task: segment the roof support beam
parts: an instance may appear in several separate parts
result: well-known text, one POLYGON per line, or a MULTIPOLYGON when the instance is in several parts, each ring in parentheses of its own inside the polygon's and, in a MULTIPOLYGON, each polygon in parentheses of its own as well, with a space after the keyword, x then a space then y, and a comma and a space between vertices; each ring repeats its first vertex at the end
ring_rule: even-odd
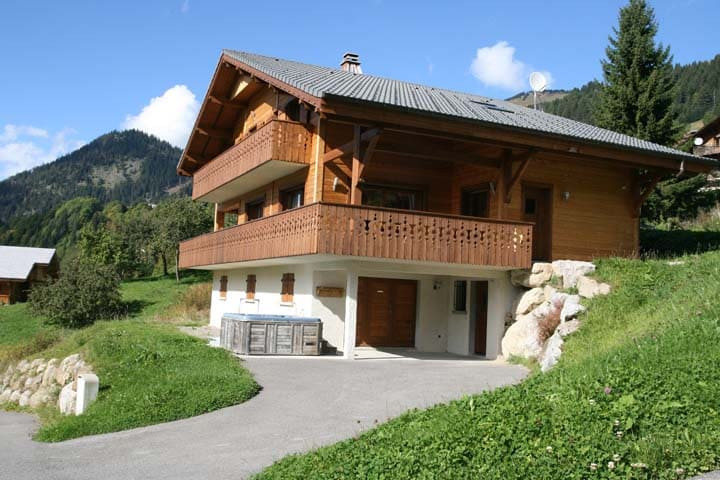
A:
POLYGON ((223 129, 206 126, 199 126, 196 130, 200 133, 209 137, 215 138, 226 139, 230 139, 233 133, 231 129, 223 129))
POLYGON ((653 172, 637 178, 634 193, 633 213, 636 218, 640 216, 642 205, 649 195, 654 190, 658 183, 662 178, 661 173, 653 172), (647 178, 647 179, 643 186, 643 178, 647 178))
POLYGON ((518 161, 520 164, 517 170, 506 180, 506 188, 504 201, 507 204, 511 203, 512 191, 522 177, 530 162, 533 156, 537 153, 537 149, 531 149, 514 157, 510 157, 506 163, 505 163, 508 174, 512 172, 512 166, 514 162, 518 161))
MULTIPOLYGON (((353 153, 356 139, 354 137, 353 140, 339 147, 326 152, 323 156, 323 162, 325 163, 347 155, 353 153)), ((361 142, 368 141, 381 133, 381 129, 377 128, 371 128, 360 135, 359 138, 361 142)), ((356 124, 355 128, 360 128, 360 126, 356 124)))

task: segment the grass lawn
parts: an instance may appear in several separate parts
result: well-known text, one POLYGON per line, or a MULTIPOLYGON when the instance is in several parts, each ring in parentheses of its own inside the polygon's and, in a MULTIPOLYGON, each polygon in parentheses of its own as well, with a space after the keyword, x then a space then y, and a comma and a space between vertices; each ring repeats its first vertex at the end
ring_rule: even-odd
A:
POLYGON ((42 426, 35 438, 42 441, 59 441, 92 434, 111 432, 189 417, 243 402, 256 394, 259 388, 250 374, 237 359, 224 350, 209 347, 203 341, 181 333, 172 324, 173 312, 180 311, 185 294, 206 280, 205 276, 188 276, 179 284, 168 278, 145 279, 122 283, 123 299, 128 306, 128 317, 118 320, 100 321, 89 327, 75 331, 55 329, 43 326, 41 321, 29 314, 23 304, 0 310, 0 345, 15 346, 6 350, 17 353, 18 345, 24 345, 26 353, 37 335, 52 335, 54 340, 31 353, 28 357, 59 358, 80 351, 99 376, 101 387, 97 401, 81 416, 62 416, 53 407, 39 410, 42 426), (22 333, 13 330, 13 324, 23 324, 22 333))
POLYGON ((256 479, 583 479, 606 478, 677 479, 720 467, 720 301, 720 252, 682 258, 683 264, 672 266, 663 261, 606 260, 599 262, 598 276, 616 286, 611 296, 592 300, 581 330, 568 338, 562 361, 547 374, 535 374, 523 383, 421 411, 412 411, 353 439, 302 455, 287 457, 260 473, 256 479))

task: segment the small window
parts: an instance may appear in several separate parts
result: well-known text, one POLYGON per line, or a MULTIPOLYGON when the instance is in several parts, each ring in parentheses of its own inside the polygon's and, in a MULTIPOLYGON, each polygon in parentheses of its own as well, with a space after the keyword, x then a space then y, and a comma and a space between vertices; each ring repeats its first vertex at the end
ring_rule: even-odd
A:
POLYGON ((284 273, 282 279, 281 302, 285 303, 289 303, 293 301, 294 289, 294 281, 295 281, 293 273, 284 273))
POLYGON ((536 212, 536 199, 534 198, 525 198, 524 211, 525 215, 534 215, 536 212))
POLYGON ((301 186, 282 191, 280 195, 281 199, 282 209, 287 210, 299 207, 303 205, 304 201, 304 186, 301 186))
POLYGON ((248 221, 258 219, 263 217, 265 203, 264 199, 258 199, 253 201, 246 203, 245 208, 246 215, 248 221))
POLYGON ((256 287, 256 275, 252 274, 247 276, 246 285, 246 299, 255 299, 256 287))
POLYGON ((402 187, 368 184, 364 184, 361 188, 363 193, 362 201, 362 205, 408 210, 422 210, 424 201, 422 190, 410 189, 402 187))
POLYGON ((220 277, 220 283, 219 298, 224 301, 227 297, 227 295, 228 277, 224 275, 220 277))
POLYGON ((465 312, 467 307, 467 281, 454 281, 454 298, 453 311, 458 312, 465 312))

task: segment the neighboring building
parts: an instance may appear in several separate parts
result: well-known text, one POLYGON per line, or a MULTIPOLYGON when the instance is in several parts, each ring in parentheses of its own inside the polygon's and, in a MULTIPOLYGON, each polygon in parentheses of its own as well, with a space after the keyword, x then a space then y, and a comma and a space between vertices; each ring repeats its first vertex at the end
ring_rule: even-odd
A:
POLYGON ((693 153, 698 156, 711 157, 709 158, 720 159, 720 116, 696 132, 694 134, 693 149, 693 153))
POLYGON ((10 304, 20 301, 24 301, 28 292, 34 284, 46 282, 50 278, 57 276, 58 264, 55 249, 8 246, 0 246, 0 304, 10 304))
POLYGON ((177 171, 193 177, 193 199, 215 204, 215 231, 180 243, 180 267, 214 270, 211 323, 218 326, 224 312, 287 314, 322 318, 324 339, 351 358, 356 346, 413 347, 419 350, 496 357, 515 293, 507 271, 531 266, 532 260, 583 259, 614 255, 632 256, 638 249, 638 220, 641 204, 661 176, 681 172, 708 172, 717 162, 584 124, 490 98, 361 74, 357 56, 347 55, 340 70, 240 52, 225 50, 221 57, 177 171))

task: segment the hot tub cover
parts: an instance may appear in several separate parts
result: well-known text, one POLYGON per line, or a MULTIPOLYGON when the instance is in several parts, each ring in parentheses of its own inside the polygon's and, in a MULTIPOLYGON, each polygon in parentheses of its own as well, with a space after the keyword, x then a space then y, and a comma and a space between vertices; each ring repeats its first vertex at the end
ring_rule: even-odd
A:
POLYGON ((320 318, 314 317, 305 317, 286 315, 255 314, 224 313, 222 318, 233 319, 231 320, 250 322, 271 322, 294 323, 319 323, 321 322, 320 318))

